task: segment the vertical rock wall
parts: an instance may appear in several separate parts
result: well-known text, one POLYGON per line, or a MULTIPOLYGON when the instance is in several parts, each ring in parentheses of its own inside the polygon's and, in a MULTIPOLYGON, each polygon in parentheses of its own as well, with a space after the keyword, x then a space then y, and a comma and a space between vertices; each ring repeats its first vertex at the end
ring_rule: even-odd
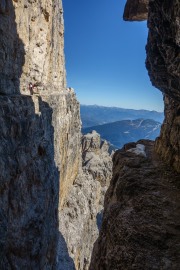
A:
POLYGON ((0 134, 0 167, 1 171, 0 182, 0 237, 0 269, 52 269, 55 265, 57 240, 58 238, 58 201, 59 179, 59 171, 55 163, 54 156, 54 130, 52 122, 52 110, 47 102, 42 101, 41 97, 32 97, 14 96, 2 97, 1 95, 0 100, 1 107, 0 112, 0 121, 1 125, 0 134))
POLYGON ((178 0, 167 1, 163 1, 159 0, 155 1, 149 0, 149 10, 148 25, 149 31, 147 47, 146 46, 147 54, 147 59, 146 63, 150 78, 152 83, 165 94, 177 101, 180 102, 180 69, 179 64, 180 42, 180 4, 178 0))
POLYGON ((0 157, 1 161, 0 192, 0 269, 54 269, 58 268, 56 259, 58 240, 61 234, 58 228, 58 207, 68 195, 69 190, 77 175, 81 166, 80 145, 80 125, 79 104, 72 89, 66 89, 64 63, 62 3, 58 0, 53 1, 21 0, 2 0, 0 4, 0 119, 1 126, 0 133, 0 157), (35 83, 34 91, 37 93, 30 97, 28 87, 29 82, 35 83))
POLYGON ((88 163, 88 168, 82 170, 82 159, 79 104, 72 88, 66 88, 64 61, 64 32, 62 6, 61 0, 50 1, 28 0, 2 0, 0 4, 0 117, 1 128, 0 133, 0 167, 1 171, 0 186, 0 269, 46 269, 71 270, 75 268, 79 270, 88 269, 93 244, 97 237, 104 195, 111 176, 111 158, 107 151, 108 147, 105 143, 101 145, 99 134, 94 145, 97 152, 93 157, 93 151, 86 149, 86 160, 83 162, 88 163), (34 85, 34 95, 30 95, 28 85, 31 81, 34 85))
POLYGON ((60 233, 58 229, 58 218, 59 206, 68 195, 72 187, 72 183, 78 174, 80 164, 80 139, 79 106, 73 94, 60 92, 62 94, 37 96, 30 97, 17 95, 0 97, 0 121, 1 125, 0 134, 0 167, 1 171, 0 182, 0 233, 1 237, 0 244, 0 269, 10 269, 14 267, 18 269, 44 269, 54 269, 57 252, 57 246, 60 233))
POLYGON ((161 131, 160 138, 159 136, 156 140, 155 147, 156 152, 171 166, 175 168, 179 173, 180 171, 180 139, 179 141, 180 135, 180 103, 167 96, 164 97, 165 107, 165 119, 162 126, 161 131))
POLYGON ((165 118, 160 137, 157 141, 155 146, 157 151, 165 161, 172 166, 178 171, 180 171, 180 150, 179 146, 180 128, 179 114, 180 98, 180 66, 179 64, 180 56, 180 4, 179 0, 165 1, 156 0, 158 1, 149 1, 149 17, 148 21, 149 33, 147 47, 147 59, 146 64, 149 74, 152 83, 165 94, 165 118))
POLYGON ((64 44, 63 33, 64 35, 63 18, 62 3, 58 0, 52 1, 44 0, 40 1, 36 0, 2 0, 0 8, 0 31, 1 35, 0 52, 1 57, 0 66, 0 79, 1 93, 28 93, 28 85, 30 81, 38 86, 38 90, 46 90, 49 92, 58 91, 65 86, 64 51, 64 44))

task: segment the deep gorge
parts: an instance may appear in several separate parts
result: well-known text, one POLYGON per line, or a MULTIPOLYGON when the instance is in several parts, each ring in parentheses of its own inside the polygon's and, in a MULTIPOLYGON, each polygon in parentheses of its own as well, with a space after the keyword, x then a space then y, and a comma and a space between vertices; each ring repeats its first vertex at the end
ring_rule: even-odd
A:
POLYGON ((180 143, 179 139, 180 125, 180 71, 179 67, 180 37, 180 4, 178 0, 167 1, 127 0, 124 16, 124 20, 148 20, 149 34, 146 49, 147 54, 146 65, 152 83, 163 92, 165 105, 165 119, 161 129, 161 135, 155 142, 143 141, 138 142, 145 145, 146 158, 127 151, 136 147, 137 143, 126 145, 113 156, 113 173, 112 170, 112 159, 108 151, 108 144, 101 141, 98 133, 82 137, 79 104, 73 89, 67 88, 64 58, 64 27, 62 1, 30 0, 3 0, 0 4, 0 157, 0 269, 44 269, 79 270, 154 269, 178 269, 179 263, 178 251, 180 222, 179 217, 180 143), (101 215, 104 206, 102 227, 98 233, 97 217, 101 215), (28 85, 31 81, 35 85, 36 94, 30 95, 28 85))

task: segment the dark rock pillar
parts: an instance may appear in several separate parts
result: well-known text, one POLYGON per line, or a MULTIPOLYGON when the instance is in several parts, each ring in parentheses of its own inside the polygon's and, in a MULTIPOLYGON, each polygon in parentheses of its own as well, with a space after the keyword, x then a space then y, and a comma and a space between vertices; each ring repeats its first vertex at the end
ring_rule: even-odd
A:
POLYGON ((152 1, 149 2, 149 16, 148 21, 149 33, 147 47, 146 46, 147 56, 146 64, 152 84, 161 90, 165 95, 165 118, 163 126, 162 125, 161 135, 157 140, 155 146, 156 150, 166 162, 180 172, 180 150, 179 146, 180 128, 179 112, 180 100, 180 48, 180 4, 179 0, 165 1, 160 0, 152 1))

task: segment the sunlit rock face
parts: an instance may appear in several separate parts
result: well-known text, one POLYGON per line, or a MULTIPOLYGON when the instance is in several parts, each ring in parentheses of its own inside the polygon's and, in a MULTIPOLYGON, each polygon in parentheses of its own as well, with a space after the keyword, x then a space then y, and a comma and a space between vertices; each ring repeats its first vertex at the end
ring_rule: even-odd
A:
POLYGON ((180 3, 178 0, 168 1, 162 1, 150 1, 149 6, 149 18, 148 22, 149 32, 147 48, 147 58, 146 65, 149 72, 149 75, 153 85, 160 89, 165 95, 165 118, 163 126, 162 126, 160 138, 156 142, 156 149, 163 159, 180 172, 180 150, 179 146, 180 130, 179 110, 180 102, 180 68, 179 64, 180 42, 180 3))
POLYGON ((123 19, 127 21, 142 21, 147 19, 148 15, 148 4, 149 0, 127 0, 123 16, 123 19))
POLYGON ((0 79, 1 93, 27 93, 29 81, 38 86, 38 90, 45 90, 49 92, 60 91, 61 88, 65 87, 64 51, 64 41, 63 37, 64 33, 62 5, 61 1, 56 0, 54 1, 41 0, 43 1, 11 0, 3 0, 0 4, 0 31, 1 35, 0 48, 0 79))

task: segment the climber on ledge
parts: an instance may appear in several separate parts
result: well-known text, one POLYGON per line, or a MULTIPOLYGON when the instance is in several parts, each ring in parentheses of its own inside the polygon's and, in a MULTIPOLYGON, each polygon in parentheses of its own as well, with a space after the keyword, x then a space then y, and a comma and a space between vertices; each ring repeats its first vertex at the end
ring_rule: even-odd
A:
POLYGON ((33 91, 34 86, 33 85, 30 81, 29 86, 29 90, 31 95, 33 95, 34 92, 33 91))

